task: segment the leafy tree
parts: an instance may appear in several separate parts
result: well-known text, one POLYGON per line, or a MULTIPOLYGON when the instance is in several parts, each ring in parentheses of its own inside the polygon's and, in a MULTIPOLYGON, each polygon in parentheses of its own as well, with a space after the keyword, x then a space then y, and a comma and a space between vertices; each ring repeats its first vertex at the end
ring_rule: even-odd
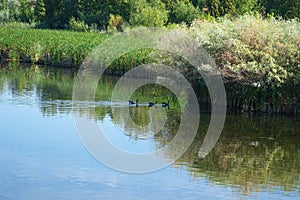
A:
POLYGON ((7 8, 7 0, 0 0, 0 10, 3 10, 7 8))
POLYGON ((110 15, 112 14, 116 16, 121 16, 123 20, 128 22, 131 11, 131 5, 129 2, 132 0, 100 0, 102 1, 96 0, 84 0, 79 2, 79 18, 83 20, 88 24, 90 25, 95 24, 102 29, 106 29, 109 25, 110 15))
POLYGON ((7 0, 0 0, 0 22, 5 22, 9 21, 9 13, 7 9, 7 0))
POLYGON ((281 16, 285 18, 300 18, 300 1, 298 0, 284 0, 286 1, 278 0, 260 0, 260 4, 266 9, 267 13, 272 14, 272 13, 278 16, 281 16))
POLYGON ((250 13, 254 11, 259 11, 260 9, 258 0, 238 0, 240 1, 236 1, 237 14, 240 15, 242 15, 246 13, 250 13))
POLYGON ((20 1, 19 14, 19 18, 22 22, 26 22, 29 23, 33 21, 34 15, 33 7, 30 0, 18 0, 20 1))
MULTIPOLYGON (((58 17, 59 15, 59 9, 61 6, 61 0, 43 0, 43 1, 45 5, 45 13, 43 17, 42 18, 41 22, 41 26, 47 28, 59 28, 59 27, 61 24, 58 17)), ((62 28, 61 26, 60 28, 62 28)))
POLYGON ((46 14, 46 7, 44 1, 45 0, 37 0, 36 3, 34 10, 34 14, 35 20, 39 22, 44 21, 44 18, 46 14))
POLYGON ((12 20, 16 19, 18 15, 18 8, 20 5, 19 1, 17 0, 8 0, 7 2, 7 6, 6 10, 7 9, 9 13, 9 19, 12 20))
POLYGON ((36 4, 35 13, 34 11, 36 19, 40 22, 39 26, 41 27, 48 28, 64 29, 69 23, 70 19, 73 17, 77 18, 78 16, 78 10, 79 12, 78 4, 79 0, 37 0, 36 4))
POLYGON ((226 15, 233 15, 231 16, 239 15, 243 15, 243 14, 252 12, 256 10, 258 10, 258 0, 206 0, 206 4, 203 0, 199 0, 199 7, 204 5, 208 7, 208 10, 211 15, 215 17, 220 17, 226 15))
POLYGON ((69 22, 72 17, 76 19, 79 17, 78 11, 79 3, 78 5, 78 0, 62 0, 61 3, 61 7, 59 9, 58 17, 60 22, 60 26, 66 26, 69 22))
POLYGON ((168 12, 165 8, 165 4, 159 0, 152 0, 148 1, 144 0, 135 0, 137 1, 132 0, 131 3, 132 3, 133 13, 131 13, 130 17, 130 21, 131 25, 136 26, 160 27, 164 26, 166 23, 168 19, 168 12))
POLYGON ((84 0, 79 3, 79 8, 78 15, 79 13, 79 18, 85 21, 85 23, 90 24, 97 23, 99 26, 100 24, 100 19, 102 16, 101 5, 100 1, 94 0, 84 0))
POLYGON ((4 23, 2 22, 8 22, 9 20, 9 12, 6 10, 0 10, 0 22, 4 23))
POLYGON ((175 3, 174 3, 172 7, 169 15, 169 21, 172 23, 180 23, 184 22, 190 25, 194 19, 198 17, 200 13, 198 9, 194 7, 192 3, 184 1, 179 1, 175 3))
POLYGON ((221 4, 220 0, 210 0, 212 1, 207 1, 207 5, 209 9, 209 12, 212 16, 217 17, 221 16, 221 4))

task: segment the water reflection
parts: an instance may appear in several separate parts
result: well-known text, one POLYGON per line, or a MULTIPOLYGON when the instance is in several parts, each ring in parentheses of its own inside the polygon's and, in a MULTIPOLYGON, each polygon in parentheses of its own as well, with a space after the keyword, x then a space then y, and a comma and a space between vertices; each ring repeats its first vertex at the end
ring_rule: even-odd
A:
POLYGON ((281 189, 285 191, 299 190, 300 180, 300 151, 299 144, 300 138, 299 131, 300 123, 299 119, 275 118, 239 116, 228 116, 222 135, 218 143, 212 152, 204 159, 197 159, 195 149, 199 148, 199 143, 201 143, 201 136, 196 140, 189 150, 181 158, 177 163, 178 167, 184 165, 193 177, 198 177, 207 176, 211 181, 223 184, 229 184, 238 187, 241 192, 246 195, 252 192, 275 190, 281 189))
MULTIPOLYGON (((186 153, 176 162, 174 166, 188 172, 190 176, 196 179, 203 178, 214 184, 218 184, 233 187, 241 194, 248 195, 259 192, 286 191, 294 191, 299 192, 300 178, 300 120, 295 118, 285 118, 251 117, 240 115, 228 115, 224 129, 218 143, 205 159, 200 159, 197 154, 201 145, 209 124, 210 116, 206 114, 201 116, 200 128, 196 138, 186 153)), ((35 66, 20 66, 11 64, 0 68, 0 89, 1 99, 0 104, 9 104, 38 106, 39 111, 46 117, 65 115, 70 115, 74 112, 79 112, 85 116, 97 119, 100 124, 107 126, 111 134, 107 136, 123 148, 128 148, 128 144, 124 145, 122 143, 130 143, 129 150, 145 152, 154 150, 168 144, 176 134, 181 120, 180 114, 176 106, 169 110, 161 107, 151 108, 144 106, 128 108, 127 102, 117 102, 113 104, 109 101, 111 92, 118 78, 106 77, 100 81, 96 96, 97 102, 82 102, 82 107, 78 106, 76 110, 73 109, 71 100, 75 71, 49 68, 42 68, 35 66), (164 124, 163 128, 152 126, 154 124, 164 124), (128 110, 132 120, 128 119, 128 110), (154 123, 155 119, 162 123, 154 123)), ((132 98, 138 98, 143 102, 150 98, 156 99, 163 94, 167 95, 171 100, 172 94, 163 88, 155 89, 155 93, 144 91, 151 88, 146 88, 132 98)), ((166 159, 176 157, 176 150, 165 155, 166 159)), ((184 144, 185 138, 181 138, 184 144)))

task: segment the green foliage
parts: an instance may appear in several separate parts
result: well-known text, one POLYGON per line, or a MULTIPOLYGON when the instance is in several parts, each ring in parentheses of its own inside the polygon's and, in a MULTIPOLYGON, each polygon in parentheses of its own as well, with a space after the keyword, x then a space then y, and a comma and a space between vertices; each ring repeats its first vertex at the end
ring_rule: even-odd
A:
POLYGON ((10 21, 9 12, 6 10, 0 10, 0 21, 1 23, 5 23, 10 21))
POLYGON ((80 18, 84 20, 88 25, 95 24, 101 29, 105 29, 109 26, 110 14, 117 16, 117 15, 121 16, 123 20, 128 22, 129 20, 129 16, 131 12, 131 7, 129 3, 129 0, 104 0, 100 1, 90 0, 84 0, 86 1, 81 1, 79 5, 79 14, 80 18))
POLYGON ((299 102, 300 97, 298 88, 300 81, 300 37, 299 33, 300 29, 300 23, 296 20, 285 21, 272 18, 264 19, 260 17, 248 16, 243 16, 233 20, 227 19, 220 19, 213 23, 205 21, 199 21, 194 23, 191 30, 199 42, 215 59, 216 63, 221 71, 225 82, 229 82, 227 87, 234 90, 228 92, 228 100, 229 104, 236 108, 237 106, 245 111, 277 112, 290 113, 294 112, 296 106, 299 102))
POLYGON ((278 0, 259 0, 262 7, 263 6, 265 8, 267 13, 271 14, 275 14, 276 16, 280 16, 287 19, 298 18, 300 18, 300 4, 299 0, 287 0, 283 2, 284 1, 278 0))
POLYGON ((130 16, 130 21, 131 25, 136 26, 160 27, 164 26, 166 23, 168 19, 168 12, 165 8, 165 4, 163 3, 159 0, 150 0, 152 1, 140 0, 136 1, 132 0, 131 3, 134 11, 130 16))
POLYGON ((13 20, 17 19, 19 12, 18 14, 18 9, 20 5, 20 4, 18 0, 2 0, 0 3, 0 19, 2 23, 4 22, 15 21, 13 20))
POLYGON ((112 32, 118 31, 121 32, 124 30, 124 23, 123 19, 120 15, 116 15, 116 16, 112 14, 110 14, 110 16, 108 28, 109 31, 112 32))
POLYGON ((37 0, 36 3, 34 10, 35 21, 36 20, 38 22, 40 22, 44 20, 44 16, 46 15, 46 7, 44 1, 45 0, 37 0))
POLYGON ((84 23, 84 21, 77 20, 73 17, 72 17, 69 22, 69 29, 74 31, 83 32, 87 32, 89 29, 88 25, 84 23))
POLYGON ((34 17, 34 9, 32 5, 31 6, 31 1, 29 0, 19 0, 20 2, 19 13, 19 17, 20 21, 28 23, 31 23, 33 21, 34 17))
POLYGON ((193 5, 193 4, 188 1, 182 1, 182 0, 175 3, 171 6, 171 10, 169 16, 169 22, 174 23, 181 23, 185 22, 186 24, 190 25, 194 19, 195 19, 200 16, 200 11, 196 8, 193 5))
POLYGON ((255 12, 259 12, 259 8, 258 3, 259 0, 238 0, 240 1, 236 1, 236 6, 237 10, 236 14, 239 15, 243 15, 248 13, 249 14, 255 12))
POLYGON ((194 24, 193 30, 201 45, 202 45, 213 54, 219 67, 223 69, 229 69, 235 72, 239 73, 243 72, 244 76, 253 83, 259 81, 261 86, 265 86, 272 85, 276 87, 288 81, 292 80, 296 82, 300 81, 299 77, 300 49, 300 39, 299 34, 300 28, 300 24, 297 20, 285 21, 279 21, 272 18, 265 20, 259 17, 245 16, 235 20, 223 19, 215 23, 211 23, 203 21, 194 24))
POLYGON ((9 11, 9 15, 10 19, 16 19, 19 13, 18 14, 18 9, 20 5, 20 2, 17 0, 8 0, 7 3, 7 10, 9 11))
POLYGON ((2 27, 9 28, 24 29, 34 28, 35 26, 35 24, 33 23, 27 23, 12 21, 14 22, 9 22, 1 24, 0 26, 2 27))
MULTIPOLYGON (((228 15, 232 16, 241 15, 248 13, 251 13, 258 10, 258 0, 210 0, 212 1, 207 1, 204 5, 208 7, 208 11, 212 16, 217 17, 228 15)), ((202 7, 203 5, 203 0, 201 3, 202 7)))
POLYGON ((96 33, 85 33, 65 31, 42 30, 36 29, 13 28, 7 27, 0 27, 0 35, 5 36, 0 38, 0 52, 6 52, 6 59, 27 61, 29 56, 29 61, 44 64, 49 64, 61 66, 70 66, 74 67, 80 65, 93 48, 100 44, 103 40, 107 38, 107 35, 96 33))
MULTIPOLYGON (((134 26, 155 26, 160 27, 169 24, 183 22, 190 25, 195 18, 207 19, 216 18, 224 16, 229 17, 234 17, 250 13, 259 13, 264 16, 273 15, 287 19, 296 18, 300 18, 300 5, 298 0, 290 0, 282 2, 281 0, 175 0, 104 0, 100 1, 92 0, 38 0, 34 1, 28 0, 0 0, 0 22, 4 23, 12 21, 19 21, 29 23, 36 21, 39 28, 62 29, 68 27, 69 22, 72 17, 83 22, 89 26, 95 26, 101 30, 110 29, 115 29, 109 24, 111 20, 110 15, 119 16, 122 18, 123 24, 129 23, 134 26)), ((123 29, 118 25, 116 29, 123 29)))
POLYGON ((37 19, 40 23, 38 27, 47 28, 61 29, 65 28, 72 16, 76 18, 78 17, 79 6, 77 0, 55 0, 57 1, 49 0, 39 0, 35 3, 37 4, 36 9, 35 15, 37 19))

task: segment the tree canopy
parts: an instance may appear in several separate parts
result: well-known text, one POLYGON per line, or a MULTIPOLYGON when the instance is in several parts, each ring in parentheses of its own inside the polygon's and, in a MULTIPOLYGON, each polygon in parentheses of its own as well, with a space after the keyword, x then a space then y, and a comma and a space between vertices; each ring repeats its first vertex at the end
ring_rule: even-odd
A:
MULTIPOLYGON (((133 26, 162 26, 174 23, 178 24, 183 23, 190 25, 194 19, 198 18, 217 17, 227 16, 232 17, 249 13, 259 13, 266 17, 268 14, 287 19, 296 18, 300 18, 300 5, 299 0, 288 0, 284 1, 280 0, 100 0, 9 0, 0 0, 0 22, 20 21, 28 23, 35 22, 39 28, 47 28, 64 29, 77 22, 82 23, 88 26, 92 26, 102 30, 112 26, 112 16, 118 17, 118 21, 128 25, 133 26)), ((120 24, 117 23, 118 29, 120 31, 120 24)))

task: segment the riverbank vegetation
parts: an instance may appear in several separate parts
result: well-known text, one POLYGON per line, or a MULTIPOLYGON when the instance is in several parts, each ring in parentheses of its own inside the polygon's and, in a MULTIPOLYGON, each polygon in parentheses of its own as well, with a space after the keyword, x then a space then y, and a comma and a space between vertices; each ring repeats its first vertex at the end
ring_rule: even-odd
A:
MULTIPOLYGON (((120 32, 125 32, 134 27, 142 26, 161 27, 171 29, 178 29, 191 35, 214 58, 224 80, 227 94, 228 107, 231 112, 245 112, 255 113, 259 112, 296 114, 300 112, 300 40, 299 3, 295 0, 289 0, 282 4, 267 0, 245 0, 241 1, 231 0, 199 0, 195 1, 183 0, 174 1, 164 0, 146 0, 98 1, 86 0, 82 1, 72 0, 0 0, 0 7, 0 61, 16 61, 47 65, 67 67, 79 67, 84 60, 95 47, 115 33, 120 32)), ((112 63, 111 67, 106 70, 107 74, 120 76, 130 69, 141 64, 156 62, 163 63, 156 55, 164 55, 163 52, 154 52, 151 48, 133 51, 120 57, 112 63)), ((201 102, 209 103, 210 101, 207 89, 203 89, 199 74, 187 72, 188 67, 185 62, 183 66, 178 66, 192 82, 201 102)), ((172 63, 177 63, 174 57, 172 63)))
POLYGON ((300 23, 296 20, 277 20, 273 18, 264 19, 260 17, 254 17, 244 16, 233 20, 225 19, 215 22, 199 21, 194 23, 194 26, 190 29, 201 45, 213 56, 218 67, 221 72, 227 87, 227 96, 230 109, 235 112, 245 111, 254 113, 259 112, 291 113, 289 114, 299 113, 300 93, 300 23))
MULTIPOLYGON (((278 20, 272 17, 264 19, 260 16, 245 15, 234 19, 221 18, 213 21, 201 20, 194 20, 190 27, 184 26, 176 27, 186 32, 196 39, 200 45, 204 47, 214 59, 224 79, 226 88, 229 108, 232 112, 251 112, 284 113, 295 114, 300 112, 299 102, 300 96, 299 86, 300 80, 300 24, 298 20, 278 20)), ((1 61, 17 61, 71 67, 79 66, 92 49, 111 35, 103 33, 87 33, 58 30, 44 30, 25 28, 0 27, 0 33, 1 37, 0 42, 1 61)), ((157 57, 150 48, 131 52, 124 55, 114 62, 107 72, 108 74, 121 75, 130 69, 141 64, 157 61, 157 57)), ((187 73, 190 79, 198 80, 199 74, 187 73)), ((208 102, 209 95, 205 94, 198 95, 205 98, 202 102, 208 102)), ((199 82, 193 82, 194 86, 203 92, 208 90, 199 89, 199 82)))
POLYGON ((57 65, 68 67, 75 67, 75 65, 80 65, 89 52, 108 37, 104 34, 89 33, 71 32, 68 31, 44 30, 10 27, 0 27, 0 36, 1 34, 0 42, 1 60, 28 62, 35 62, 36 64, 57 65))

